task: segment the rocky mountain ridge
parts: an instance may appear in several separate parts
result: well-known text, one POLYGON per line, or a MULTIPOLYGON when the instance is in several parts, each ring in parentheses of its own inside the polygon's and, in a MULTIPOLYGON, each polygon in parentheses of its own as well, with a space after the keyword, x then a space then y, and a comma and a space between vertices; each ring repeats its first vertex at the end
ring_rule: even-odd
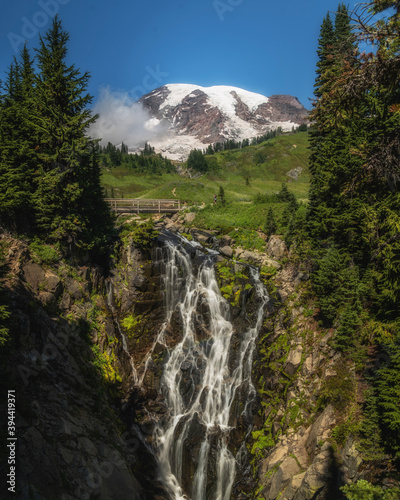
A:
POLYGON ((169 84, 156 89, 142 97, 139 101, 152 117, 145 125, 149 130, 159 127, 166 129, 166 133, 151 143, 157 151, 172 159, 181 160, 186 158, 192 148, 204 149, 207 145, 232 139, 237 140, 250 139, 280 127, 285 131, 304 123, 308 123, 308 112, 295 97, 287 95, 275 95, 267 97, 235 87, 223 86, 204 87, 186 84, 169 84))

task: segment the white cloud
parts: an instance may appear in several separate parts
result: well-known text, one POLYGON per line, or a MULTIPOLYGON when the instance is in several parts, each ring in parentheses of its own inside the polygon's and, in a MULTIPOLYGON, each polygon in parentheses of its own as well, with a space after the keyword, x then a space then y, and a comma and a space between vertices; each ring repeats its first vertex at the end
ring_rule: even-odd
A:
POLYGON ((94 113, 100 115, 96 123, 91 126, 89 130, 89 135, 94 138, 102 138, 101 143, 104 145, 110 142, 113 144, 119 144, 123 142, 131 148, 143 145, 146 141, 151 142, 152 139, 158 139, 165 133, 167 126, 165 126, 151 116, 149 112, 140 104, 132 100, 127 93, 111 91, 108 87, 100 90, 100 97, 93 109, 94 113))

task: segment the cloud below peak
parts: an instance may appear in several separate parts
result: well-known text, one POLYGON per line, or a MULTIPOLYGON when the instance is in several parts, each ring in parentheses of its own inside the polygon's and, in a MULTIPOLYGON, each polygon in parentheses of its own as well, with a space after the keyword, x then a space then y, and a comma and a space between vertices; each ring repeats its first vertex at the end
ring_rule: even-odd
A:
POLYGON ((128 147, 133 148, 143 145, 146 141, 149 142, 153 139, 159 139, 165 132, 167 127, 162 125, 158 120, 151 116, 141 103, 134 102, 127 92, 121 92, 113 91, 108 87, 100 89, 100 96, 93 108, 94 114, 99 114, 99 119, 89 128, 89 135, 94 138, 101 139, 101 143, 104 145, 108 143, 117 144, 124 142, 128 147))

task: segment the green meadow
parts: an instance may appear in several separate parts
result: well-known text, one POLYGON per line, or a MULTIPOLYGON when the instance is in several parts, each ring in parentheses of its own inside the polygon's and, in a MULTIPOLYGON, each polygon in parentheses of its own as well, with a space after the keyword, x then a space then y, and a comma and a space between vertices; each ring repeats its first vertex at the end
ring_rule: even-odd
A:
POLYGON ((211 169, 208 173, 195 179, 186 178, 178 174, 153 175, 136 173, 131 170, 119 168, 103 169, 102 182, 108 196, 130 198, 179 199, 192 211, 197 211, 196 225, 205 227, 227 229, 234 227, 263 228, 268 207, 272 206, 278 216, 284 211, 284 203, 271 203, 255 202, 260 195, 271 195, 279 192, 283 183, 288 183, 289 190, 294 193, 299 202, 306 203, 308 198, 309 173, 308 166, 308 138, 307 131, 289 134, 285 134, 255 146, 250 146, 242 149, 223 151, 207 157, 211 169), (224 189, 226 201, 225 208, 220 203, 213 207, 213 194, 218 195, 221 185, 224 189), (287 173, 295 169, 302 170, 297 180, 292 179, 287 173))

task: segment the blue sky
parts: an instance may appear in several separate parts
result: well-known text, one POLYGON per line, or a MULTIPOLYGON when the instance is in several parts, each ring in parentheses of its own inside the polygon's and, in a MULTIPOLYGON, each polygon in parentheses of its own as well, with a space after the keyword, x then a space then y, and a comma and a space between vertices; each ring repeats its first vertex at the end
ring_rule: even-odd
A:
MULTIPOLYGON (((309 109, 315 75, 317 41, 322 20, 328 10, 335 12, 339 0, 169 0, 149 0, 141 2, 132 0, 3 0, 0 28, 0 65, 2 78, 17 48, 22 48, 22 40, 26 38, 31 49, 38 46, 38 32, 43 33, 50 27, 50 13, 58 11, 65 29, 70 33, 69 58, 79 69, 91 72, 89 91, 97 100, 101 86, 116 91, 128 92, 133 97, 140 97, 142 93, 168 83, 190 83, 205 86, 222 84, 239 87, 268 96, 274 94, 290 94, 297 97, 309 109)), ((358 2, 345 2, 351 10, 358 2)))

